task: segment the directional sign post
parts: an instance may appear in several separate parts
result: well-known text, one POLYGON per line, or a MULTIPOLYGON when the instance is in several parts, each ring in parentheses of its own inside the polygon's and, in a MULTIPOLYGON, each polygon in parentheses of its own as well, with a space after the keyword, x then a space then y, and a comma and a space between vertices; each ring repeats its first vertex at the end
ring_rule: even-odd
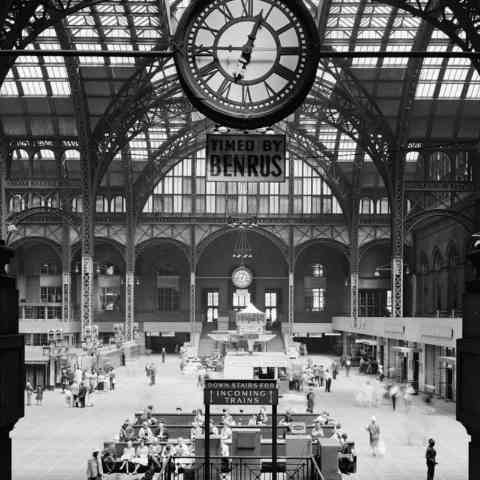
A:
POLYGON ((276 380, 206 380, 204 391, 205 417, 205 437, 204 480, 210 480, 210 409, 210 405, 272 405, 272 480, 277 480, 277 458, 278 454, 277 441, 277 416, 278 390, 276 380))

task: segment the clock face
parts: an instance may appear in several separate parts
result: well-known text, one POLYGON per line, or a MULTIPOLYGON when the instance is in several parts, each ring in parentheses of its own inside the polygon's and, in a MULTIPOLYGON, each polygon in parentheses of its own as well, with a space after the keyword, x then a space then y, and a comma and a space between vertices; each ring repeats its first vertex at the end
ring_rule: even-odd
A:
POLYGON ((235 287, 242 289, 248 288, 251 284, 253 280, 253 275, 250 269, 244 266, 240 266, 235 269, 232 273, 232 281, 235 287))
POLYGON ((183 15, 176 32, 175 39, 176 50, 175 59, 182 86, 195 107, 217 123, 235 128, 250 129, 273 124, 293 112, 309 91, 316 75, 319 45, 317 29, 310 14, 300 0, 194 0, 183 15))

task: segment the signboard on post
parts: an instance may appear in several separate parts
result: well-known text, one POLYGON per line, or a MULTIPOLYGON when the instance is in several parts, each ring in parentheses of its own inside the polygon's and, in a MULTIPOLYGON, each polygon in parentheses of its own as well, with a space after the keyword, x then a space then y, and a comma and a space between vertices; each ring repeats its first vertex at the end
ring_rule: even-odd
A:
POLYGON ((245 182, 284 182, 286 177, 286 144, 285 135, 249 134, 207 134, 206 151, 206 177, 208 181, 245 182))
POLYGON ((278 392, 276 380, 206 380, 204 393, 205 397, 204 401, 206 405, 278 405, 278 392))

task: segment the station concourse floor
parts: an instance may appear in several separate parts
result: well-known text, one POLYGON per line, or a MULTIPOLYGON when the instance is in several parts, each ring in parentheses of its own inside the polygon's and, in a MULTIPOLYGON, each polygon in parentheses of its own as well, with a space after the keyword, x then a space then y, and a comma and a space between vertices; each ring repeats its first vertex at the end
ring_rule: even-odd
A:
MULTIPOLYGON (((45 392, 42 406, 26 406, 25 417, 18 422, 12 433, 13 451, 13 480, 86 480, 86 462, 93 450, 117 435, 122 421, 152 403, 158 412, 175 412, 176 407, 181 407, 185 413, 202 406, 202 394, 194 376, 180 374, 178 356, 169 355, 163 365, 159 354, 130 360, 126 367, 117 367, 117 383, 115 392, 102 392, 95 395, 93 408, 68 408, 61 390, 45 392), (144 371, 145 363, 154 362, 157 367, 157 384, 149 387, 144 371)), ((378 407, 361 407, 355 403, 355 394, 373 377, 358 374, 353 368, 349 377, 342 371, 333 384, 331 393, 326 393, 323 388, 316 390, 315 412, 326 410, 339 421, 351 440, 355 441, 358 458, 358 474, 343 477, 353 480, 414 480, 426 478, 425 454, 425 440, 433 436, 437 442, 437 462, 436 480, 467 480, 468 435, 462 425, 455 421, 455 404, 436 400, 433 411, 428 409, 420 396, 414 397, 414 403, 408 414, 399 400, 396 413, 392 411, 391 403, 386 400, 378 407), (377 418, 386 447, 386 454, 382 457, 371 457, 368 444, 368 435, 365 428, 373 414, 377 418)), ((278 412, 282 413, 288 408, 300 412, 305 412, 306 403, 304 393, 290 393, 281 397, 278 412)), ((314 362, 329 365, 331 360, 326 357, 312 356, 314 362)))

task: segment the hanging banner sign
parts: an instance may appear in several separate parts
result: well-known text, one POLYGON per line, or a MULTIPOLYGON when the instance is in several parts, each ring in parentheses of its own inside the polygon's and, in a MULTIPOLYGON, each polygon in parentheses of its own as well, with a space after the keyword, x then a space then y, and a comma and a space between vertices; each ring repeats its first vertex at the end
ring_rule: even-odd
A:
POLYGON ((278 401, 278 392, 276 380, 205 380, 204 399, 206 405, 277 405, 278 401))
POLYGON ((286 141, 284 135, 240 134, 207 134, 206 151, 206 176, 208 181, 245 182, 285 182, 285 175, 286 141))

